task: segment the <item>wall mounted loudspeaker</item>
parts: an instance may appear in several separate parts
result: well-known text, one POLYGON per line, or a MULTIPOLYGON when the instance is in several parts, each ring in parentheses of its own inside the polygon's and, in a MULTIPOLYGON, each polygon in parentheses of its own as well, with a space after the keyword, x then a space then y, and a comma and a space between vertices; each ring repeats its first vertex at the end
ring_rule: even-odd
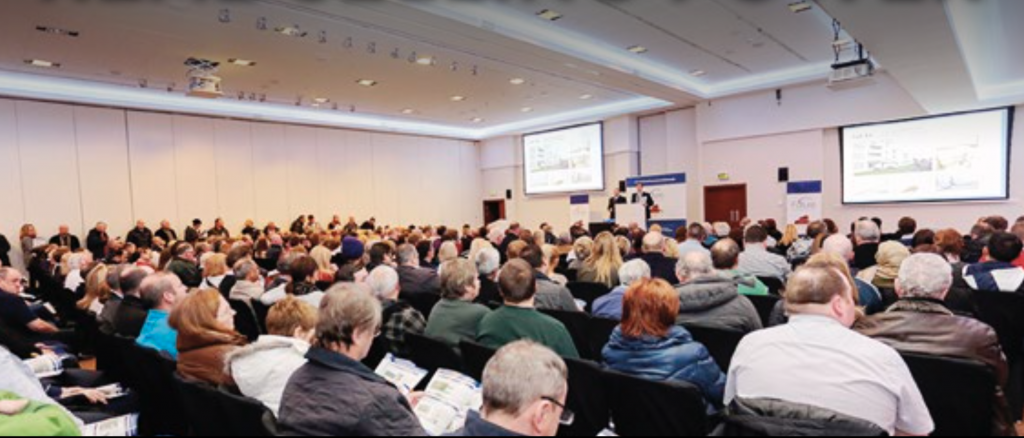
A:
POLYGON ((780 183, 786 183, 790 181, 790 169, 788 168, 780 168, 778 172, 778 179, 780 183))
POLYGON ((507 190, 506 193, 506 199, 508 200, 512 200, 513 198, 513 191, 511 190, 507 190))
POLYGON ((624 180, 619 182, 619 190, 623 192, 624 192, 628 191, 627 184, 628 183, 624 180))

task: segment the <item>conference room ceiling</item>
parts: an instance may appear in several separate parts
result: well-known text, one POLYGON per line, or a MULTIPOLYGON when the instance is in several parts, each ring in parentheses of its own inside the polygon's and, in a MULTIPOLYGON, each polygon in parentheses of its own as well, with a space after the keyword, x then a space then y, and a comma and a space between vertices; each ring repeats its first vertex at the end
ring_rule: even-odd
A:
MULTIPOLYGON (((686 107, 710 99, 825 79, 833 58, 831 17, 813 1, 806 12, 793 12, 793 1, 779 0, 407 0, 305 1, 301 0, 100 2, 28 0, 0 2, 0 70, 13 73, 8 83, 28 75, 88 81, 118 88, 99 88, 94 103, 121 104, 131 107, 182 110, 190 103, 179 100, 160 108, 158 93, 179 96, 185 93, 187 57, 220 61, 226 98, 239 104, 223 115, 275 119, 275 114, 263 115, 260 108, 292 109, 295 121, 468 138, 482 138, 671 107, 686 107), (60 68, 42 68, 25 63, 28 59, 60 63, 60 68), (305 37, 285 36, 275 29, 294 27, 305 37), (230 64, 229 58, 255 61, 253 68, 230 64), (119 89, 143 92, 134 104, 119 89), (77 37, 60 34, 59 30, 79 32, 77 37), (359 85, 360 80, 375 81, 375 86, 359 85), (537 16, 544 10, 555 21, 537 16)), ((869 20, 860 12, 879 8, 858 2, 837 2, 858 26, 869 20)), ((71 100, 75 83, 60 83, 43 94, 71 100)), ((194 99, 197 113, 215 114, 221 109, 194 99)), ((900 24, 888 32, 906 32, 900 24)), ((40 90, 47 84, 30 84, 40 90)))

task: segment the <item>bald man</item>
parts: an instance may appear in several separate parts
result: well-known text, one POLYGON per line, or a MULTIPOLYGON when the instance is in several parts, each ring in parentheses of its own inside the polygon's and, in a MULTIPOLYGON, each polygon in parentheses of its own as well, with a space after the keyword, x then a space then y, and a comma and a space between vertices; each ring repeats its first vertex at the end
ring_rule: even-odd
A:
POLYGON ((81 244, 78 237, 70 234, 70 227, 67 225, 61 225, 59 228, 59 233, 50 240, 49 244, 64 248, 69 248, 72 252, 76 252, 81 249, 81 244))

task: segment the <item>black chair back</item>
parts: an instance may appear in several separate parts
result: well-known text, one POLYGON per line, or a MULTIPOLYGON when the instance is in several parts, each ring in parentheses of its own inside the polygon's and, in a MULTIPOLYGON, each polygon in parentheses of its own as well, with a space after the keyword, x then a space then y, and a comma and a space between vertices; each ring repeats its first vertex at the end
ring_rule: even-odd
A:
POLYGON ((427 385, 438 370, 443 369, 464 373, 464 366, 460 354, 452 347, 442 341, 425 336, 412 333, 406 333, 406 344, 410 352, 410 359, 418 366, 429 371, 430 375, 423 381, 422 385, 427 385))
POLYGON ((264 304, 258 300, 254 300, 249 303, 256 317, 256 320, 259 325, 261 333, 268 333, 266 325, 266 321, 269 313, 270 307, 264 304))
POLYGON ((221 389, 219 393, 220 405, 229 430, 225 434, 226 436, 241 437, 251 436, 268 437, 277 436, 276 415, 259 401, 236 395, 221 389))
POLYGON ((603 362, 603 352, 604 348, 608 343, 616 328, 622 325, 620 321, 611 320, 600 318, 590 318, 589 338, 595 362, 603 362))
POLYGON ((768 289, 770 294, 774 296, 780 297, 785 290, 785 283, 781 279, 774 277, 757 277, 757 279, 763 283, 768 289))
POLYGON ((236 300, 229 300, 229 304, 235 313, 235 330, 248 338, 249 342, 255 342, 263 332, 260 329, 260 325, 254 311, 247 302, 236 300))
POLYGON ((712 357, 723 371, 729 370, 732 359, 740 342, 746 334, 740 332, 702 327, 693 325, 686 327, 696 341, 704 345, 708 350, 712 357))
POLYGON ((781 300, 781 298, 777 296, 748 296, 747 297, 756 309, 761 320, 763 327, 769 327, 770 325, 771 317, 777 305, 781 300))
POLYGON ((977 307, 977 318, 994 328, 999 338, 1001 346, 1010 366, 1010 378, 1005 389, 1010 408, 1015 420, 1020 420, 1024 405, 1024 347, 1024 317, 1024 295, 1012 293, 973 291, 973 297, 977 307))
POLYGON ((702 393, 696 386, 682 382, 654 382, 611 371, 605 371, 611 413, 618 435, 626 437, 655 436, 669 436, 702 437, 708 435, 709 425, 702 393))
POLYGON ((484 346, 475 342, 465 340, 460 343, 460 347, 465 367, 466 375, 473 378, 479 382, 481 382, 487 364, 490 360, 497 352, 497 350, 484 346))
POLYGON ((414 294, 401 294, 400 299, 407 302, 415 309, 423 315, 425 319, 429 319, 434 307, 440 302, 440 295, 432 293, 418 293, 414 294))
POLYGON ((570 427, 562 426, 558 435, 564 437, 594 437, 607 428, 610 421, 610 410, 606 385, 602 368, 592 362, 569 359, 564 359, 568 368, 569 374, 568 386, 569 390, 566 406, 576 414, 575 422, 570 427))
POLYGON ((207 384, 188 380, 174 372, 173 379, 177 393, 180 398, 185 418, 185 422, 193 436, 213 437, 229 435, 231 418, 227 416, 221 407, 219 390, 207 384))
POLYGON ((129 366, 133 368, 137 379, 136 388, 140 398, 139 434, 143 436, 169 435, 181 436, 187 433, 187 426, 181 422, 179 417, 182 406, 173 378, 177 365, 175 361, 154 350, 138 346, 133 343, 129 348, 128 357, 132 359, 129 366))
POLYGON ((368 356, 361 362, 370 369, 376 369, 384 359, 391 352, 391 345, 389 340, 385 336, 381 335, 374 340, 368 356))
POLYGON ((576 282, 570 282, 567 286, 575 298, 583 301, 587 303, 586 310, 587 313, 592 313, 593 303, 599 298, 610 293, 611 289, 603 284, 576 282))
MULTIPOLYGON (((931 436, 986 436, 993 433, 994 406, 993 401, 997 385, 996 378, 992 370, 980 362, 952 358, 928 356, 903 353, 903 358, 915 379, 936 424, 936 429, 931 436)), ((1004 412, 1004 418, 1009 418, 1008 412, 1004 412)))
POLYGON ((589 360, 595 360, 600 357, 600 352, 596 357, 592 350, 589 330, 591 317, 588 314, 580 312, 570 312, 550 310, 541 310, 541 312, 559 321, 566 327, 581 358, 589 360))

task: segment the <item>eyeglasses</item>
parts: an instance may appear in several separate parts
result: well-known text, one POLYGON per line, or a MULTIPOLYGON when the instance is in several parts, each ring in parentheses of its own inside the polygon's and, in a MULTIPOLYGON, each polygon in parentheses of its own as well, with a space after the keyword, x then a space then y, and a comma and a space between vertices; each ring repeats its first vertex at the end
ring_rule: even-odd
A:
POLYGON ((567 408, 567 407, 553 398, 549 397, 542 397, 542 400, 547 401, 562 409, 562 413, 560 418, 560 422, 561 426, 569 427, 573 425, 575 421, 575 413, 567 408))

